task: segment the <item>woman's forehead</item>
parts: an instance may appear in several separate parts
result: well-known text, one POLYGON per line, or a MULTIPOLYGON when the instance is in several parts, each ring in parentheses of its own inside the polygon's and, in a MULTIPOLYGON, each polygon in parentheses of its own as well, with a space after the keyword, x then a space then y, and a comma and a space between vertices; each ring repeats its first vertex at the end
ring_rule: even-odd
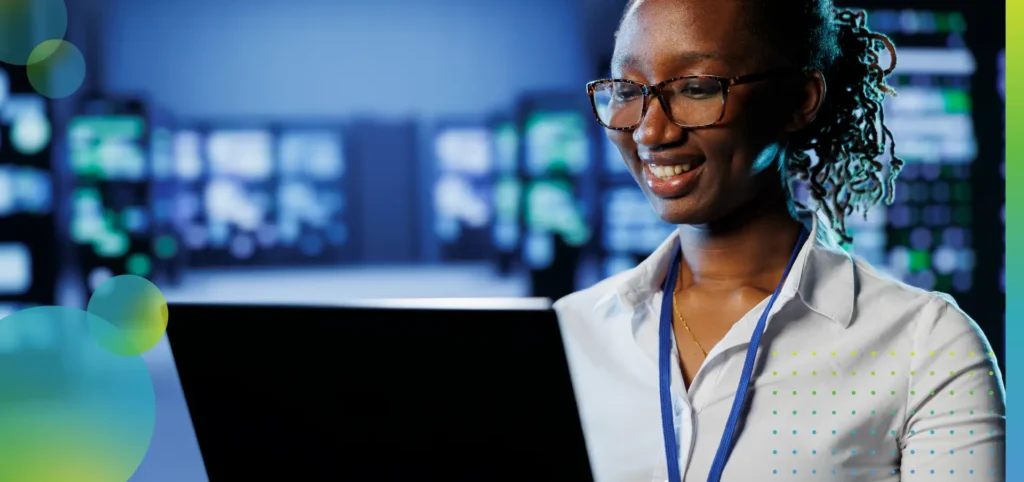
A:
POLYGON ((624 16, 616 40, 612 66, 613 71, 634 71, 658 68, 684 69, 703 66, 731 64, 750 56, 753 43, 749 29, 745 28, 739 2, 734 0, 640 0, 630 7, 624 16))
POLYGON ((612 70, 617 72, 628 71, 632 72, 649 70, 654 66, 661 65, 676 69, 695 68, 708 65, 719 65, 737 61, 741 59, 726 55, 721 52, 711 51, 681 50, 670 50, 662 51, 647 49, 640 51, 617 51, 612 60, 612 70))

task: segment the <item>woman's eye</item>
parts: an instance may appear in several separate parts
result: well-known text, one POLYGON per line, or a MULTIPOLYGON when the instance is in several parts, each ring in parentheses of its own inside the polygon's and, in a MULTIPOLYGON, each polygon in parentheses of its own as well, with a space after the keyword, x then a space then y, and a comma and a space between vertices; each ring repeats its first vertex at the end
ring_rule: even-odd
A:
POLYGON ((682 85, 677 90, 678 93, 687 97, 697 99, 701 99, 713 97, 718 95, 718 87, 711 86, 704 82, 690 82, 682 85))
POLYGON ((622 90, 613 92, 613 99, 619 102, 625 102, 630 101, 635 99, 640 95, 634 90, 622 90))

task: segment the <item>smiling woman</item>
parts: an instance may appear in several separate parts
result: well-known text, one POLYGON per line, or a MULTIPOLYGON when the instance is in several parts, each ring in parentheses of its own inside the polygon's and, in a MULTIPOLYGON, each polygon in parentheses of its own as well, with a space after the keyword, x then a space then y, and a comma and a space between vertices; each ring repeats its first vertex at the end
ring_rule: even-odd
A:
MULTIPOLYGON (((865 28, 865 14, 850 12, 832 13, 831 4, 819 2, 782 2, 769 8, 765 2, 736 0, 732 8, 705 11, 708 23, 678 27, 680 39, 667 44, 662 52, 636 47, 659 35, 658 25, 690 21, 700 8, 699 2, 648 22, 636 14, 643 2, 634 0, 627 5, 611 68, 620 78, 592 82, 588 87, 600 123, 615 132, 610 133, 626 160, 633 158, 650 167, 665 167, 664 161, 676 161, 671 167, 697 167, 702 156, 663 154, 673 146, 667 142, 651 142, 652 130, 637 129, 652 104, 657 104, 676 128, 721 127, 689 133, 709 149, 732 143, 720 133, 757 140, 746 147, 762 153, 758 172, 784 159, 790 177, 810 182, 812 198, 817 201, 841 238, 848 240, 845 216, 891 198, 893 181, 902 166, 881 116, 883 96, 893 92, 883 81, 896 63, 895 48, 887 38, 865 28), (747 28, 732 31, 713 27, 732 15, 747 28), (787 89, 773 99, 749 99, 753 90, 787 89), (648 86, 641 80, 667 71, 683 73, 648 86), (766 153, 764 144, 776 144, 783 137, 790 147, 782 157, 777 150, 766 153), (877 161, 888 147, 890 156, 888 176, 883 177, 883 164, 877 161), (882 68, 879 54, 888 51, 892 64, 882 68), (813 151, 821 161, 812 167, 807 151, 813 151), (793 79, 805 75, 803 89, 793 79), (745 117, 762 121, 740 125, 745 117), (635 149, 639 156, 628 155, 635 149)), ((654 169, 663 175, 646 178, 650 184, 676 173, 671 169, 654 169)), ((677 192, 662 190, 664 197, 679 197, 677 192)), ((741 189, 740 182, 718 189, 741 189)), ((743 155, 733 146, 730 153, 743 155)))
POLYGON ((594 471, 599 481, 748 481, 779 473, 800 477, 829 474, 846 481, 871 473, 872 480, 897 481, 916 473, 983 474, 1000 481, 1004 457, 1004 387, 985 336, 948 295, 920 290, 877 274, 871 266, 841 249, 837 241, 849 241, 846 217, 893 199, 893 180, 903 166, 883 118, 882 101, 892 91, 883 80, 896 64, 896 49, 889 39, 868 29, 863 12, 836 11, 830 0, 633 0, 627 5, 616 39, 611 78, 590 82, 587 88, 596 116, 659 217, 679 228, 641 265, 557 302, 594 471), (814 206, 798 206, 791 192, 793 182, 807 183, 814 206))

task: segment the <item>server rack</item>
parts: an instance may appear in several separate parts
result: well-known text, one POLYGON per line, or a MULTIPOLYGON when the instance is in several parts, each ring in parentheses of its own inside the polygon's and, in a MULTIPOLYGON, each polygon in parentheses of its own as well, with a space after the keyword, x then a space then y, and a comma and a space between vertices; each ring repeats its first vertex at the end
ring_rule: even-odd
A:
POLYGON ((492 233, 495 222, 495 206, 493 202, 496 176, 494 136, 486 122, 474 121, 449 120, 438 123, 432 130, 430 156, 432 171, 430 188, 433 218, 431 238, 438 240, 441 261, 484 261, 494 258, 495 247, 492 242, 492 233))
POLYGON ((0 317, 15 311, 33 306, 56 304, 57 257, 55 203, 52 157, 52 112, 50 102, 44 97, 35 93, 22 69, 0 66, 0 317))
POLYGON ((158 222, 151 208, 155 194, 151 150, 151 125, 148 105, 142 99, 90 96, 82 101, 68 128, 69 163, 74 177, 74 186, 71 195, 71 221, 70 232, 75 245, 87 296, 110 277, 126 273, 153 279, 155 271, 154 241, 158 222))
POLYGON ((351 197, 353 178, 343 124, 317 123, 279 125, 276 129, 277 182, 275 200, 275 221, 277 242, 270 255, 276 264, 292 266, 297 265, 329 266, 352 261, 357 257, 354 248, 351 197))
POLYGON ((274 131, 270 124, 242 122, 199 123, 196 128, 202 176, 196 182, 200 189, 194 223, 198 229, 190 233, 190 265, 194 267, 214 268, 269 265, 274 263, 273 252, 278 246, 275 197, 277 193, 278 179, 274 131))
POLYGON ((552 93, 527 96, 520 103, 517 118, 518 129, 522 134, 519 156, 519 171, 524 183, 521 212, 521 227, 523 235, 520 256, 529 273, 532 295, 556 299, 582 287, 579 279, 594 256, 592 228, 596 220, 596 194, 595 153, 598 147, 591 123, 591 111, 585 94, 552 93))
POLYGON ((492 144, 495 167, 495 181, 493 193, 494 219, 491 238, 496 254, 496 265, 498 273, 502 275, 509 275, 521 267, 517 254, 521 246, 522 234, 520 219, 522 205, 523 183, 518 166, 521 143, 521 133, 513 116, 497 116, 489 122, 493 140, 492 144))

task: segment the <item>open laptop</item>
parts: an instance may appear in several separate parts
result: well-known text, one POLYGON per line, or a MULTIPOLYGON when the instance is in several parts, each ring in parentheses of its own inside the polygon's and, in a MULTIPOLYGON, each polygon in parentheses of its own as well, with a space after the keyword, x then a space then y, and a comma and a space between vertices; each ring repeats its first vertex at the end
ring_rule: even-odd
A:
POLYGON ((590 481, 591 473, 557 319, 546 300, 514 299, 506 300, 416 300, 371 302, 340 308, 171 304, 168 328, 169 341, 210 480, 217 482, 271 477, 275 480, 435 480, 454 481, 535 480, 590 481))

